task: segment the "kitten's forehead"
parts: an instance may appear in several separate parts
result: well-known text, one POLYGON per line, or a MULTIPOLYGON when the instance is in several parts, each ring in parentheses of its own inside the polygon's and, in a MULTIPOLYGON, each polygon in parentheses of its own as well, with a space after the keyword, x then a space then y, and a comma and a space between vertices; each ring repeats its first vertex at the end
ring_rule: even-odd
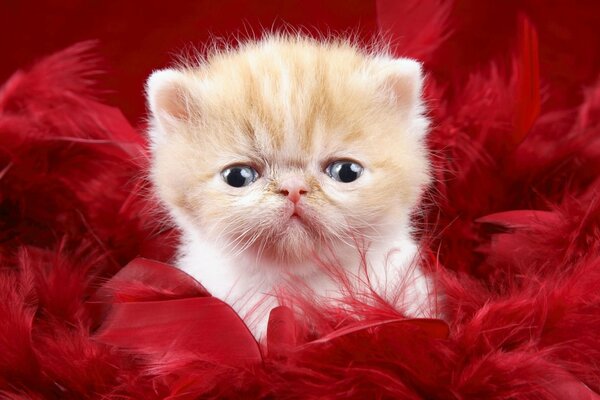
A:
POLYGON ((209 65, 205 79, 214 83, 207 87, 204 97, 209 99, 206 114, 217 116, 217 122, 227 119, 237 120, 239 133, 245 134, 255 149, 271 155, 286 153, 292 156, 300 152, 311 152, 332 142, 342 140, 358 140, 361 134, 360 126, 366 114, 372 111, 375 94, 374 85, 364 77, 366 59, 354 51, 339 49, 326 51, 318 46, 301 46, 282 43, 273 43, 265 46, 229 56, 226 60, 218 60, 209 65))

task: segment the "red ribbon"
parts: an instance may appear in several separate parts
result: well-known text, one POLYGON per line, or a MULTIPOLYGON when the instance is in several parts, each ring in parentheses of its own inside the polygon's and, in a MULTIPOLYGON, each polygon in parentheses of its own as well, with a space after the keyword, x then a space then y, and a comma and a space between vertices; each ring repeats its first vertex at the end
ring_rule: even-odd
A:
POLYGON ((101 325, 94 335, 95 340, 122 348, 146 354, 183 353, 194 354, 201 360, 218 364, 237 365, 260 362, 262 358, 259 346, 246 326, 230 306, 212 296, 195 280, 177 268, 154 261, 138 258, 128 264, 108 282, 100 288, 92 300, 92 305, 99 308, 99 316, 102 320, 101 325))
MULTIPOLYGON (((209 294, 197 281, 177 268, 155 261, 139 258, 132 261, 97 291, 89 305, 95 308, 100 324, 94 336, 96 340, 121 348, 144 353, 186 352, 197 355, 203 360, 220 364, 237 365, 260 362, 263 358, 258 344, 244 323, 230 306, 209 294)), ((391 327, 405 326, 415 328, 432 338, 446 339, 449 327, 442 320, 424 319, 393 319, 379 322, 359 323, 344 327, 309 343, 297 343, 298 322, 289 307, 279 306, 271 311, 268 325, 266 346, 268 357, 276 358, 285 356, 287 352, 305 349, 311 346, 321 345, 362 332, 379 330, 391 327)))

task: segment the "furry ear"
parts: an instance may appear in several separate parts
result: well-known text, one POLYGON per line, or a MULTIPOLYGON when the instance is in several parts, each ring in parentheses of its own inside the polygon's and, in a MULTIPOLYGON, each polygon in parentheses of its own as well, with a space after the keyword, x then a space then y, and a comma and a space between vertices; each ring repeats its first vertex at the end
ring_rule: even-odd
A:
POLYGON ((163 130, 172 129, 179 122, 191 120, 198 115, 199 109, 198 104, 191 87, 194 83, 193 79, 186 76, 183 72, 172 69, 166 69, 153 72, 146 82, 146 90, 147 102, 152 115, 163 130))
POLYGON ((406 110, 412 113, 419 110, 421 105, 421 95, 423 84, 422 64, 412 59, 404 58, 398 59, 388 59, 384 61, 380 68, 379 73, 382 79, 382 87, 387 91, 387 95, 391 96, 393 103, 406 110))

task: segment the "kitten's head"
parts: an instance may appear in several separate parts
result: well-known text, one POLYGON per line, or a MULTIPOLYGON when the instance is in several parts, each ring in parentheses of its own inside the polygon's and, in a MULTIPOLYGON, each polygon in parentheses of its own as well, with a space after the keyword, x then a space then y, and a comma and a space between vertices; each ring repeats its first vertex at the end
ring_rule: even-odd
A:
POLYGON ((146 85, 151 116, 152 177, 160 195, 184 230, 205 238, 212 238, 238 252, 250 252, 263 259, 292 263, 305 259, 327 247, 350 243, 357 239, 376 239, 392 229, 408 229, 409 216, 429 178, 427 155, 423 142, 427 123, 422 114, 421 99, 422 75, 419 63, 408 59, 395 59, 383 53, 368 53, 344 41, 321 42, 306 38, 277 36, 243 45, 236 50, 218 52, 196 66, 154 72, 146 85))

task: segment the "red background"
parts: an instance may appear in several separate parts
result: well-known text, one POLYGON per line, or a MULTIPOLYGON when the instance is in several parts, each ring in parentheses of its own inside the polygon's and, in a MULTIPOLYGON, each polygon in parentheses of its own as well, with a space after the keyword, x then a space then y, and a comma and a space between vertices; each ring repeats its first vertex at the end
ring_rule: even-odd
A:
MULTIPOLYGON (((359 30, 365 39, 379 29, 394 38, 397 53, 420 56, 432 78, 426 94, 433 123, 429 138, 436 177, 429 210, 423 216, 425 265, 437 271, 451 333, 449 341, 409 335, 395 323, 384 329, 364 329, 346 335, 348 308, 323 312, 316 305, 306 305, 326 329, 340 335, 318 347, 300 347, 280 358, 267 353, 267 361, 250 369, 210 363, 194 346, 199 340, 222 344, 247 330, 238 324, 204 337, 196 327, 208 321, 188 319, 179 301, 198 307, 194 281, 184 286, 176 272, 169 286, 163 267, 148 275, 149 266, 139 265, 140 282, 123 273, 121 267, 138 254, 166 260, 173 248, 174 231, 165 225, 140 171, 147 170, 143 136, 125 121, 117 110, 88 98, 87 67, 82 45, 44 60, 28 73, 17 74, 0 91, 0 361, 0 394, 16 398, 255 398, 259 393, 270 398, 385 398, 578 399, 600 393, 600 197, 600 53, 600 1, 512 0, 232 1, 169 1, 169 9, 140 2, 89 1, 85 3, 0 0, 0 79, 50 53, 82 40, 95 38, 109 74, 97 81, 108 90, 104 99, 122 109, 134 124, 144 120, 143 83, 151 69, 166 66, 175 51, 208 41, 209 32, 217 36, 281 25, 304 25, 318 31, 359 30), (106 324, 102 309, 121 305, 136 315, 121 313, 123 325, 134 324, 137 337, 122 329, 125 342, 100 342, 96 327, 106 324), (538 37, 544 110, 538 114, 538 37), (439 21, 448 14, 448 40, 440 40, 439 21), (170 333, 187 331, 194 340, 170 333), (172 336, 174 347, 158 341, 172 336), (501 74, 487 71, 493 64, 501 74)), ((358 307, 357 318, 373 321, 402 317, 389 307, 358 307)), ((244 353, 228 347, 233 357, 244 353)))
POLYGON ((171 0, 167 2, 137 1, 114 2, 97 0, 79 1, 72 0, 48 1, 3 0, 0 4, 0 82, 8 78, 16 69, 28 66, 37 59, 81 40, 95 39, 99 40, 99 52, 104 59, 103 69, 110 73, 102 79, 101 88, 109 90, 104 100, 119 107, 133 124, 140 123, 144 114, 143 85, 146 77, 154 69, 166 66, 176 53, 191 45, 200 46, 212 36, 228 36, 241 32, 260 31, 262 27, 303 26, 316 31, 358 31, 361 37, 368 38, 380 27, 402 43, 403 38, 393 33, 403 24, 402 11, 414 3, 427 10, 436 2, 450 7, 450 36, 427 66, 430 73, 435 73, 439 80, 460 84, 464 79, 465 71, 472 71, 474 64, 486 65, 493 59, 506 56, 513 42, 517 17, 520 12, 528 16, 538 31, 540 42, 541 73, 547 96, 545 107, 572 106, 581 101, 581 88, 594 82, 600 70, 600 2, 593 0, 564 1, 524 0, 487 1, 475 0, 438 1, 372 0, 199 0, 195 1, 171 0))

